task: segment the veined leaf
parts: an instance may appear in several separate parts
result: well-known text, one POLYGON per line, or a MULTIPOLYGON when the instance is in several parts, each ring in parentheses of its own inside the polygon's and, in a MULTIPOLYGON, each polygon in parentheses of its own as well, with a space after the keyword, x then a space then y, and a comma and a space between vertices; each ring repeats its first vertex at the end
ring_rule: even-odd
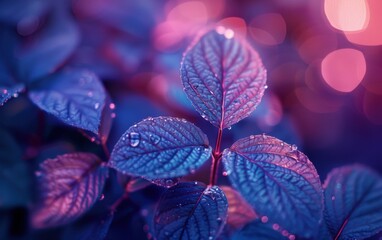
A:
POLYGON ((217 127, 227 128, 246 117, 255 110, 263 95, 265 89, 266 77, 266 71, 257 52, 244 41, 239 38, 232 30, 219 27, 204 35, 185 52, 181 67, 181 75, 184 88, 186 93, 198 112, 207 120, 217 127))
POLYGON ((87 211, 97 200, 103 188, 108 172, 106 167, 101 166, 101 161, 96 155, 89 153, 72 153, 59 156, 54 159, 49 159, 42 163, 40 171, 37 172, 39 186, 41 191, 41 197, 40 204, 33 213, 32 218, 33 227, 40 228, 51 227, 65 224, 74 220, 87 211))
POLYGON ((227 200, 222 190, 218 186, 207 187, 203 184, 195 182, 183 182, 167 190, 162 197, 155 212, 154 223, 155 234, 158 239, 215 239, 220 233, 224 226, 227 215, 227 200))
POLYGON ((228 186, 221 186, 221 188, 224 192, 226 196, 229 205, 228 212, 227 224, 232 226, 236 229, 240 229, 248 223, 256 219, 256 214, 253 209, 240 194, 239 192, 228 186))
POLYGON ((48 19, 48 23, 39 35, 35 36, 34 37, 31 42, 29 42, 27 47, 20 51, 19 68, 19 77, 25 82, 29 82, 34 81, 53 72, 72 54, 79 42, 79 32, 73 20, 69 14, 69 5, 64 1, 59 1, 54 4, 54 9, 48 19))
POLYGON ((207 137, 199 128, 183 119, 168 117, 157 117, 155 118, 148 118, 129 128, 123 136, 119 139, 112 152, 109 165, 119 171, 129 175, 143 177, 150 180, 164 178, 172 178, 186 175, 192 173, 204 163, 211 156, 211 148, 209 145, 207 137))
POLYGON ((362 239, 370 237, 382 231, 382 178, 370 169, 360 165, 355 165, 336 168, 330 172, 324 184, 325 208, 324 214, 326 222, 330 232, 335 239, 362 239))
POLYGON ((251 205, 260 216, 267 217, 270 222, 278 224, 284 229, 292 233, 308 238, 316 235, 318 230, 319 223, 322 217, 323 203, 322 189, 319 177, 313 165, 304 154, 297 150, 297 147, 287 144, 276 138, 264 135, 257 135, 241 139, 232 145, 229 149, 225 149, 223 153, 223 163, 232 184, 251 205))
POLYGON ((231 239, 234 240, 253 240, 251 239, 260 240, 283 240, 292 239, 287 237, 289 235, 285 234, 283 235, 278 231, 274 229, 276 225, 273 225, 269 223, 264 223, 259 220, 256 220, 252 222, 247 224, 244 228, 234 234, 231 239))
POLYGON ((104 107, 106 94, 101 82, 94 74, 88 71, 80 70, 66 70, 41 81, 33 87, 29 93, 30 99, 41 109, 55 116, 65 123, 75 127, 90 131, 98 135, 99 128, 101 119, 102 111, 104 107))

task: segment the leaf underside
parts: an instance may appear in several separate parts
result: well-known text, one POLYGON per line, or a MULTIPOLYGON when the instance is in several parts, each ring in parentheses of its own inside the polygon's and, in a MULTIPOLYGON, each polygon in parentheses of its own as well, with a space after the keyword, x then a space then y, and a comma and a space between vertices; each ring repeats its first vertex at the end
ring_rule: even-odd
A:
POLYGON ((284 229, 294 234, 309 238, 317 234, 319 222, 321 220, 323 207, 322 190, 319 177, 313 165, 304 154, 298 151, 295 146, 292 146, 276 138, 264 135, 256 135, 239 140, 223 152, 223 163, 232 184, 241 194, 255 210, 261 216, 265 216, 270 222, 278 224, 284 229))
POLYGON ((259 220, 256 220, 248 224, 242 229, 234 234, 231 239, 234 240, 250 240, 254 239, 259 240, 288 240, 287 236, 282 235, 281 233, 273 229, 273 225, 268 223, 263 223, 259 220))
POLYGON ((148 118, 129 128, 123 136, 119 139, 112 152, 109 165, 122 173, 134 176, 138 176, 146 178, 150 180, 164 178, 171 178, 183 176, 193 172, 198 168, 210 157, 211 151, 211 147, 209 147, 207 137, 201 130, 191 123, 183 119, 168 117, 158 117, 154 118, 148 118))
POLYGON ((199 113, 216 127, 227 128, 244 118, 254 111, 263 96, 266 80, 266 71, 257 52, 239 37, 235 36, 232 30, 219 27, 215 30, 209 31, 185 52, 181 66, 181 76, 185 92, 199 113))
POLYGON ((101 162, 99 158, 93 154, 89 153, 72 153, 59 156, 54 159, 49 159, 42 163, 40 171, 37 173, 39 186, 41 193, 40 205, 35 210, 32 215, 32 223, 35 228, 43 228, 56 226, 68 223, 76 219, 89 209, 97 201, 102 190, 108 173, 108 169, 102 166, 100 166, 101 162))
POLYGON ((362 239, 370 237, 382 231, 382 178, 371 170, 361 165, 353 165, 334 169, 329 174, 324 184, 325 209, 324 214, 327 226, 333 237, 337 239, 362 239))
POLYGON ((182 182, 166 191, 159 202, 155 213, 154 222, 154 227, 157 240, 158 239, 214 239, 220 234, 225 222, 227 214, 227 200, 222 190, 218 186, 207 187, 203 184, 195 182, 182 182))

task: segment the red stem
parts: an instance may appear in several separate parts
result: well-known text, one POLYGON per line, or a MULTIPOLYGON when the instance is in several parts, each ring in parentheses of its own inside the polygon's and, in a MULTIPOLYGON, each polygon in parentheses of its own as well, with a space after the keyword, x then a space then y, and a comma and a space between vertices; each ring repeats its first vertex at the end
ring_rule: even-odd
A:
POLYGON ((220 151, 221 142, 222 138, 222 133, 223 131, 221 127, 220 127, 218 131, 215 148, 212 154, 212 163, 210 175, 210 179, 209 186, 212 186, 216 184, 217 180, 217 173, 219 165, 222 155, 220 151))

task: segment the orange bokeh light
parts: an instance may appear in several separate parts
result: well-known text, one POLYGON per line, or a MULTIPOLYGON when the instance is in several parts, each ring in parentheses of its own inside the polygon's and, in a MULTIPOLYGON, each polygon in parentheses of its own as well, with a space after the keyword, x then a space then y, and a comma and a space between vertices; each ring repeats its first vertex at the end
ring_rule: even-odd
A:
POLYGON ((350 92, 354 90, 361 82, 365 75, 366 71, 366 62, 363 53, 357 50, 348 48, 349 49, 342 49, 336 50, 328 54, 323 60, 321 64, 321 71, 323 78, 328 85, 334 89, 341 92, 350 92))

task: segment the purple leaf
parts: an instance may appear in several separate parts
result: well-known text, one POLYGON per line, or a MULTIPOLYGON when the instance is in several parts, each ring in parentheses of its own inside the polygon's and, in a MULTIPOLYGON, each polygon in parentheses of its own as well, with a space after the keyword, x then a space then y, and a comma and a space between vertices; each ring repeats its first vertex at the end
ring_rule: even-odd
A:
POLYGON ((75 127, 90 131, 96 134, 98 134, 102 110, 104 107, 106 94, 101 82, 94 74, 88 71, 80 70, 66 70, 50 77, 43 81, 39 81, 37 85, 33 87, 29 93, 30 99, 41 109, 55 116, 65 123, 75 127))
POLYGON ((38 177, 38 182, 41 192, 41 196, 40 203, 33 213, 32 218, 32 223, 35 228, 40 228, 51 227, 65 224, 74 220, 90 209, 93 204, 97 201, 103 188, 108 172, 106 167, 101 166, 101 161, 96 155, 89 153, 72 153, 58 156, 54 159, 49 159, 42 163, 39 170, 36 174, 38 177))
POLYGON ((287 144, 276 138, 264 135, 258 135, 240 139, 229 148, 223 151, 223 161, 226 172, 232 184, 251 205, 259 215, 280 226, 291 233, 295 234, 308 238, 316 235, 318 230, 319 223, 322 217, 323 203, 322 189, 319 177, 313 165, 305 155, 297 150, 296 146, 287 144))
POLYGON ((257 52, 243 40, 236 36, 232 30, 219 27, 202 36, 199 40, 186 51, 181 66, 181 75, 184 88, 186 93, 198 112, 207 120, 217 127, 227 128, 243 119, 253 112, 260 101, 264 93, 266 80, 266 71, 257 52))
POLYGON ((129 128, 122 136, 114 147, 110 160, 109 165, 122 173, 134 176, 139 176, 148 179, 173 178, 186 175, 192 173, 204 163, 211 156, 211 148, 209 145, 207 137, 199 128, 183 119, 168 117, 158 117, 154 118, 148 118, 129 128))
POLYGON ((222 190, 218 186, 207 187, 203 184, 195 182, 183 182, 167 190, 161 198, 155 211, 154 224, 155 235, 157 239, 215 239, 220 233, 224 226, 227 215, 227 209, 228 207, 227 200, 222 190))
POLYGON ((248 204, 246 200, 241 196, 239 192, 228 186, 221 186, 221 188, 224 192, 226 196, 229 205, 228 212, 227 224, 235 228, 235 229, 239 229, 255 219, 256 219, 256 214, 252 207, 248 204))
POLYGON ((24 81, 34 81, 53 72, 72 54, 79 42, 79 33, 77 27, 69 14, 70 12, 66 1, 59 1, 54 4, 54 9, 50 15, 47 24, 40 34, 36 35, 20 53, 19 68, 20 77, 24 81))
POLYGON ((336 168, 330 172, 324 184, 325 208, 324 214, 327 226, 334 239, 362 239, 370 237, 382 231, 382 178, 372 170, 360 165, 355 165, 336 168))

